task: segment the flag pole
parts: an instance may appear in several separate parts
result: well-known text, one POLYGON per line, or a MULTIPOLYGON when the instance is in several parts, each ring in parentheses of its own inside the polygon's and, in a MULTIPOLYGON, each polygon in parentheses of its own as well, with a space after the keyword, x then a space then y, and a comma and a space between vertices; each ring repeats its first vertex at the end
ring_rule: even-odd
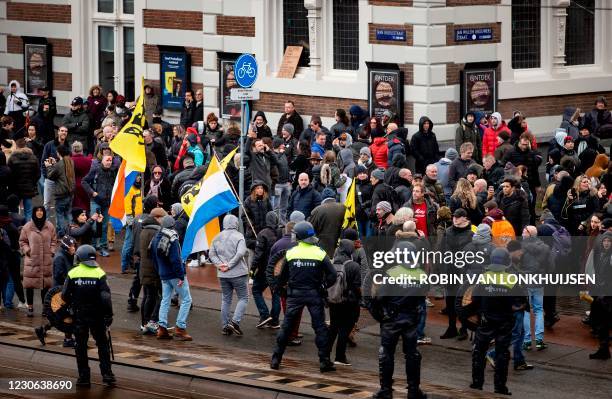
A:
MULTIPOLYGON (((250 227, 253 232, 256 238, 257 234, 245 208, 242 200, 240 197, 237 193, 235 188, 230 178, 225 169, 225 168, 221 167, 231 188, 233 193, 237 198, 240 206, 243 209, 244 213, 243 213, 246 218, 250 227)), ((217 152, 213 148, 213 154, 219 163, 221 164, 221 161, 218 156, 217 152)))

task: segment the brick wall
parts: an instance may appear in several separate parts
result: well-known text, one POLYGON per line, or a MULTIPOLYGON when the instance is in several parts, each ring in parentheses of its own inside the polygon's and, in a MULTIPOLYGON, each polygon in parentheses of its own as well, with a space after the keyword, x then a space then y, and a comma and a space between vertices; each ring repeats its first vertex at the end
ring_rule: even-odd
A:
POLYGON ((459 84, 460 82, 460 73, 464 68, 464 64, 447 63, 446 66, 446 84, 449 85, 459 84))
POLYGON ((594 92, 592 93, 584 93, 578 94, 516 99, 499 100, 498 105, 498 110, 502 115, 503 118, 508 119, 514 110, 519 110, 526 114, 527 118, 531 117, 557 115, 561 115, 566 106, 580 107, 583 112, 588 112, 593 108, 596 97, 602 95, 609 99, 612 98, 612 92, 594 92))
MULTIPOLYGON (((72 73, 57 72, 53 72, 53 90, 72 91, 72 73)), ((20 82, 24 83, 24 74, 23 69, 8 68, 7 75, 8 81, 14 80, 18 80, 20 82)))
POLYGON ((381 44, 394 45, 413 46, 413 26, 408 24, 376 24, 368 23, 369 31, 369 44, 381 44), (402 42, 400 41, 396 41, 376 40, 376 30, 379 29, 406 30, 406 40, 402 42))
POLYGON ((500 4, 500 0, 447 0, 445 4, 449 7, 458 6, 463 6, 484 5, 493 5, 500 4))
POLYGON ((220 16, 217 16, 216 21, 217 34, 222 35, 255 37, 255 17, 220 16))
POLYGON ((412 102, 404 102, 404 123, 407 124, 413 124, 415 123, 414 118, 414 103, 412 102))
POLYGON ((369 4, 371 5, 386 6, 398 6, 411 7, 413 4, 413 0, 369 0, 369 4))
POLYGON ((455 45, 466 45, 478 43, 499 43, 501 39, 501 22, 490 24, 466 24, 462 25, 446 24, 446 43, 448 46, 455 45), (488 28, 492 28, 492 33, 493 37, 492 40, 474 41, 467 41, 455 42, 455 29, 469 29, 488 28))
POLYGON ((399 64, 400 69, 403 71, 404 81, 403 85, 413 85, 414 83, 414 65, 412 64, 399 64))
POLYGON ((36 3, 6 2, 7 20, 13 20, 39 22, 66 23, 71 23, 71 5, 66 5, 46 4, 36 3))
POLYGON ((451 124, 458 123, 460 118, 460 103, 458 102, 447 102, 446 105, 447 105, 446 114, 446 119, 447 123, 451 124))
MULTIPOLYGON (((72 47, 71 39, 59 39, 47 38, 47 41, 51 44, 53 56, 68 57, 72 56, 72 47)), ((7 35, 7 52, 17 54, 23 54, 23 39, 19 36, 7 35)))
POLYGON ((143 26, 146 28, 172 29, 202 31, 203 25, 203 21, 202 12, 192 11, 159 10, 159 9, 143 9, 143 26))
MULTIPOLYGON (((157 46, 148 44, 143 44, 143 61, 147 63, 159 64, 159 50, 157 46)), ((203 49, 198 47, 185 47, 186 51, 190 54, 191 58, 191 63, 193 67, 199 67, 203 66, 203 49)))
POLYGON ((261 110, 268 112, 283 112, 284 104, 286 100, 290 100, 294 101, 297 112, 303 115, 309 115, 316 114, 325 117, 333 117, 337 108, 349 109, 351 105, 356 104, 367 110, 368 107, 367 100, 335 98, 287 94, 278 93, 260 92, 260 100, 256 101, 253 106, 254 109, 261 110))

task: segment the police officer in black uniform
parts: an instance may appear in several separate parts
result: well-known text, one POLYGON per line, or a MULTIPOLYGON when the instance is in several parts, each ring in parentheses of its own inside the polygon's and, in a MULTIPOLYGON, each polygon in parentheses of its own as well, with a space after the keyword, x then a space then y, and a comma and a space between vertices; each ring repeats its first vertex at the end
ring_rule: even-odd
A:
POLYGON ((90 387, 90 370, 88 365, 87 346, 90 331, 97 345, 100 364, 100 370, 105 384, 112 386, 115 382, 115 377, 111 370, 111 364, 109 342, 106 335, 107 329, 112 323, 113 314, 110 289, 107 283, 105 272, 101 269, 96 261, 96 249, 89 245, 82 245, 77 250, 75 256, 78 264, 69 271, 63 287, 62 297, 66 303, 71 304, 74 312, 74 323, 76 344, 75 349, 79 376, 77 382, 78 386, 90 387))
POLYGON ((278 281, 279 288, 287 285, 287 308, 283 324, 278 334, 276 346, 273 353, 270 365, 270 369, 278 369, 289 338, 290 331, 296 319, 306 306, 311 316, 312 326, 316 335, 315 342, 319 352, 320 372, 336 371, 329 357, 328 336, 328 328, 325 322, 325 305, 326 289, 336 282, 337 274, 331 261, 324 251, 316 245, 318 241, 313 226, 308 222, 300 222, 295 225, 293 231, 299 244, 287 250, 278 281))
POLYGON ((485 357, 491 341, 495 340, 495 354, 494 389, 496 394, 511 395, 506 385, 510 357, 509 351, 514 323, 514 312, 524 309, 526 305, 526 291, 509 278, 512 274, 508 272, 511 262, 510 253, 504 248, 497 248, 491 252, 491 264, 486 268, 484 276, 487 280, 483 284, 479 284, 474 288, 471 305, 475 308, 480 316, 480 324, 476 330, 474 341, 472 357, 472 383, 470 387, 474 389, 482 390, 484 382, 485 357))
MULTIPOLYGON (((421 277, 425 272, 420 265, 408 263, 385 266, 381 269, 371 269, 365 279, 364 286, 364 292, 366 304, 372 315, 380 324, 380 331, 381 343, 379 351, 379 368, 380 390, 373 395, 373 399, 389 399, 393 397, 392 391, 395 350, 400 337, 402 338, 408 394, 408 399, 423 399, 427 397, 420 389, 421 355, 417 348, 417 329, 419 320, 424 310, 425 298, 428 288, 427 284, 421 284, 421 277), (384 283, 382 277, 392 277, 396 279, 403 279, 402 284, 384 283)), ((390 251, 394 252, 398 250, 402 253, 411 253, 416 252, 416 248, 412 243, 404 241, 398 241, 390 251)))

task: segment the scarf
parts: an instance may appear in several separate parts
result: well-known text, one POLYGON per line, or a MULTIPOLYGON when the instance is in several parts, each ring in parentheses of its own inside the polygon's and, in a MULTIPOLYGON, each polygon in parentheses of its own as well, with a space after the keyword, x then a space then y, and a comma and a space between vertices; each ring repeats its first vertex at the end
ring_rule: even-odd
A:
POLYGON ((34 224, 38 229, 38 230, 42 230, 45 225, 46 221, 46 211, 44 207, 35 207, 32 211, 32 221, 34 224), (36 217, 36 213, 38 209, 42 209, 43 211, 43 217, 39 219, 39 218, 36 217))
POLYGON ((155 179, 151 179, 150 184, 150 190, 148 194, 149 195, 154 195, 159 198, 159 196, 160 190, 159 190, 162 180, 161 178, 159 181, 155 182, 155 179))

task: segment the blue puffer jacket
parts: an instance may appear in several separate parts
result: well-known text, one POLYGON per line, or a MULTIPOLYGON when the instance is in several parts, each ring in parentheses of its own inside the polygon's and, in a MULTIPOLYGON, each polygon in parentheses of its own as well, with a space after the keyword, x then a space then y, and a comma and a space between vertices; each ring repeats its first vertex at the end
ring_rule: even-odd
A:
POLYGON ((158 273, 161 280, 163 281, 175 279, 183 280, 185 277, 185 269, 181 257, 181 253, 177 234, 176 239, 172 240, 171 241, 167 256, 162 252, 157 250, 163 234, 166 229, 163 229, 155 235, 151 244, 151 255, 155 269, 158 273))
POLYGON ((299 188, 291 193, 288 203, 288 207, 287 214, 290 215, 294 211, 298 211, 302 212, 307 219, 309 217, 313 209, 318 206, 321 202, 321 196, 319 192, 312 187, 312 185, 310 185, 304 189, 299 188))

